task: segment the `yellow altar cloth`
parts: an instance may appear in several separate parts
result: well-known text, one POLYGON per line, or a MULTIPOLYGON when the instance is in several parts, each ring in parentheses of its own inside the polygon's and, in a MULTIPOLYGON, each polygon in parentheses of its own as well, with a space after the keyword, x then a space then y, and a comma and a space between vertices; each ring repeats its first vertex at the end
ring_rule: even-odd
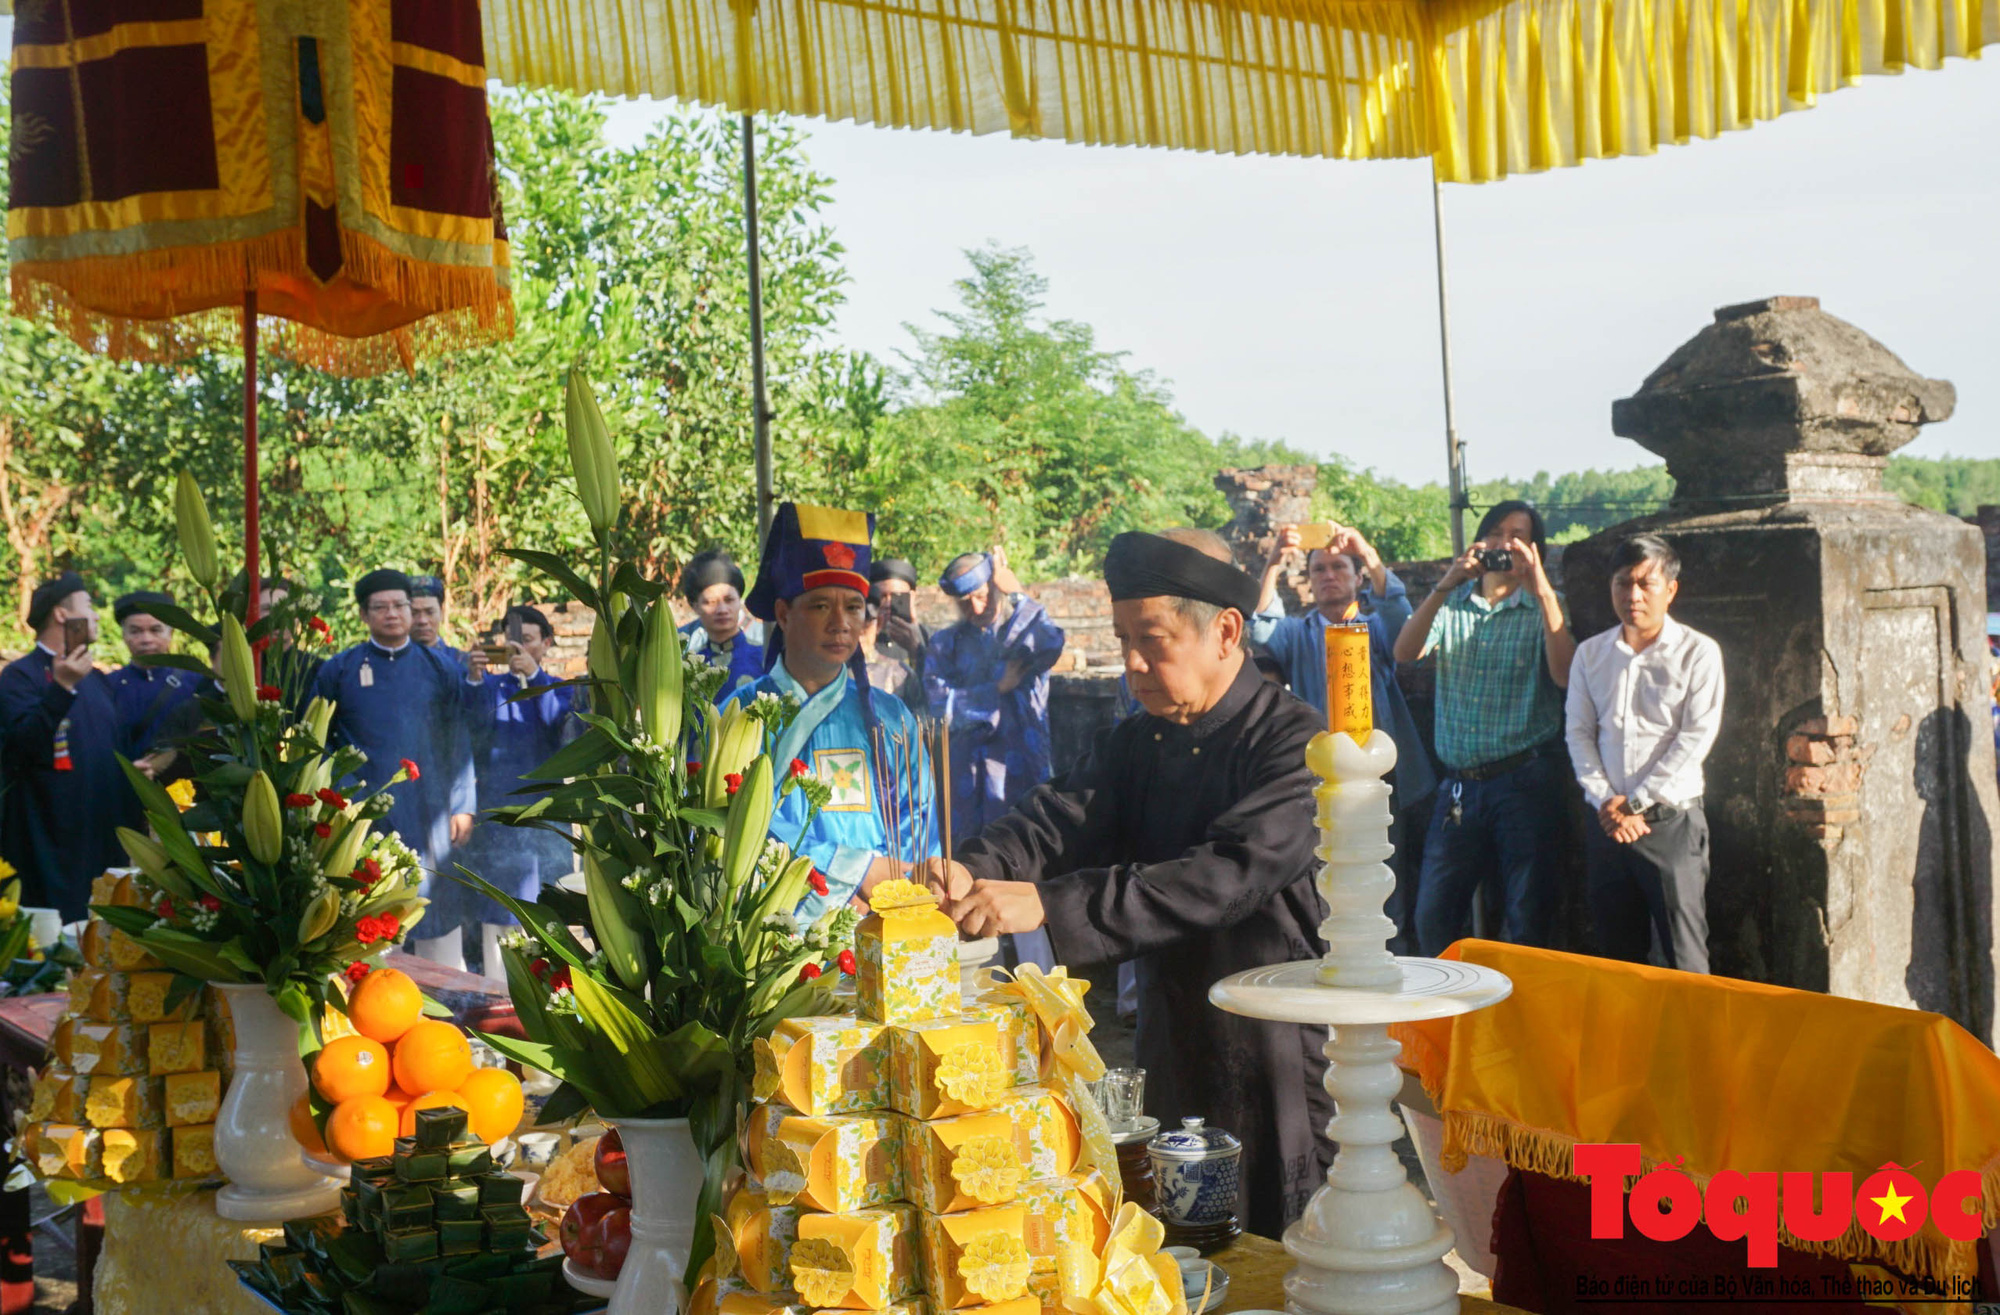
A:
MULTIPOLYGON (((1392 1026, 1391 1035, 1405 1046, 1399 1063, 1416 1074, 1443 1118, 1441 1164, 1454 1173, 1470 1154, 1496 1157, 1517 1168, 1576 1181, 1571 1152, 1577 1143, 1637 1143, 1647 1170, 1681 1156, 1688 1175, 1703 1186, 1718 1172, 1851 1172, 1856 1187, 1887 1162, 1916 1169, 1927 1187, 1952 1170, 1981 1174, 1985 1226, 2000 1222, 2000 1057, 1943 1016, 1810 992, 1468 938, 1441 956, 1496 969, 1511 978, 1514 992, 1500 1005, 1456 1018, 1392 1026)), ((1780 1227, 1778 1240, 1798 1251, 1886 1264, 1907 1274, 1940 1280, 1977 1274, 1977 1241, 1952 1241, 1928 1224, 1907 1241, 1883 1242, 1861 1229, 1859 1211, 1846 1233, 1827 1242, 1806 1242, 1780 1227)))
POLYGON ((240 1284, 226 1260, 255 1260, 259 1244, 281 1238, 280 1228, 245 1225, 216 1216, 214 1191, 181 1192, 110 1193, 105 1196, 105 1230, 93 1286, 94 1315, 155 1315, 164 1310, 192 1311, 210 1315, 269 1315, 268 1308, 240 1284))

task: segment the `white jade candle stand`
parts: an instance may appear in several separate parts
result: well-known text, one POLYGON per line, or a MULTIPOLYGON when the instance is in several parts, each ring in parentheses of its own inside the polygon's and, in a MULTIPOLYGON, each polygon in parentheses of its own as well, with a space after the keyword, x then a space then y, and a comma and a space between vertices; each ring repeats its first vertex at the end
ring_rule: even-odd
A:
POLYGON ((1231 1013, 1276 1021, 1330 1025, 1325 1085, 1337 1108, 1325 1132, 1339 1148, 1326 1180, 1282 1240, 1297 1263, 1286 1279, 1287 1309, 1294 1315, 1446 1315, 1459 1309, 1457 1274, 1442 1260, 1455 1244, 1454 1234, 1407 1176, 1392 1146, 1405 1129, 1391 1106, 1403 1083, 1396 1061, 1402 1046, 1387 1035, 1388 1024, 1449 1017, 1490 1006, 1510 994, 1509 979, 1491 969, 1450 961, 1392 956, 1386 946, 1396 927, 1381 910, 1392 889, 1389 787, 1381 778, 1395 765, 1395 741, 1378 728, 1362 744, 1346 733, 1321 733, 1308 748, 1308 763, 1321 783, 1315 789, 1321 835, 1319 888, 1331 911, 1319 931, 1330 947, 1322 960, 1268 966, 1233 975, 1211 987, 1210 1002, 1231 1013))

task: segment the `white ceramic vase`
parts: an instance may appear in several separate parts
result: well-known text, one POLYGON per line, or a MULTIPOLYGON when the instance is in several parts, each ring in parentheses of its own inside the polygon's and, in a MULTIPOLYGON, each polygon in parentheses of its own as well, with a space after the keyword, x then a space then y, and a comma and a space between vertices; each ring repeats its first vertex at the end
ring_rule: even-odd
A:
POLYGON ((219 1169, 230 1182, 218 1192, 216 1210, 223 1218, 247 1222, 278 1222, 337 1211, 341 1182, 309 1168, 290 1129, 289 1110, 309 1084, 298 1050, 298 1025, 278 1008, 263 984, 217 985, 227 1002, 234 1030, 233 1077, 219 1110, 214 1132, 214 1152, 219 1169))
POLYGON ((607 1119, 618 1130, 627 1157, 632 1193, 630 1248, 610 1300, 608 1315, 672 1315, 687 1308, 689 1295, 682 1280, 690 1256, 704 1174, 702 1160, 693 1143, 688 1119, 607 1119))

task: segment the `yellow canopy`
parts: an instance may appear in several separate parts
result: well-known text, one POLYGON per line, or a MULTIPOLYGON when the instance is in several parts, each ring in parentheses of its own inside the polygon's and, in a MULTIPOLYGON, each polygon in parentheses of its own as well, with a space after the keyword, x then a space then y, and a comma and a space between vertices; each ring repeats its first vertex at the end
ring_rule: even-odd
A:
POLYGON ((1940 66, 1946 56, 1974 57, 2000 30, 1999 0, 484 0, 487 67, 502 80, 895 126, 1056 138, 1085 143, 1363 159, 1434 157, 1440 178, 1472 182, 1656 149, 1813 106, 1818 96, 1871 74, 1940 66))

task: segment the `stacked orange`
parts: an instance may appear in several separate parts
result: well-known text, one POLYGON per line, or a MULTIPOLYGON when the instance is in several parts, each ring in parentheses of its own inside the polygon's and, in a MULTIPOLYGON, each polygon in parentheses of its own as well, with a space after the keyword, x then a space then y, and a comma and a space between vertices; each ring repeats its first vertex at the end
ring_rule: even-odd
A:
POLYGON ((354 1034, 331 1038, 312 1059, 312 1084, 324 1101, 332 1105, 322 1138, 310 1111, 310 1093, 302 1094, 292 1111, 292 1134, 309 1152, 348 1161, 392 1155, 396 1137, 413 1135, 416 1110, 449 1105, 466 1110, 470 1131, 489 1144, 513 1133, 522 1115, 524 1100, 520 1081, 504 1069, 475 1068, 466 1034, 448 1022, 424 1018, 422 993, 407 975, 396 969, 376 969, 359 980, 346 1003, 354 1034))

